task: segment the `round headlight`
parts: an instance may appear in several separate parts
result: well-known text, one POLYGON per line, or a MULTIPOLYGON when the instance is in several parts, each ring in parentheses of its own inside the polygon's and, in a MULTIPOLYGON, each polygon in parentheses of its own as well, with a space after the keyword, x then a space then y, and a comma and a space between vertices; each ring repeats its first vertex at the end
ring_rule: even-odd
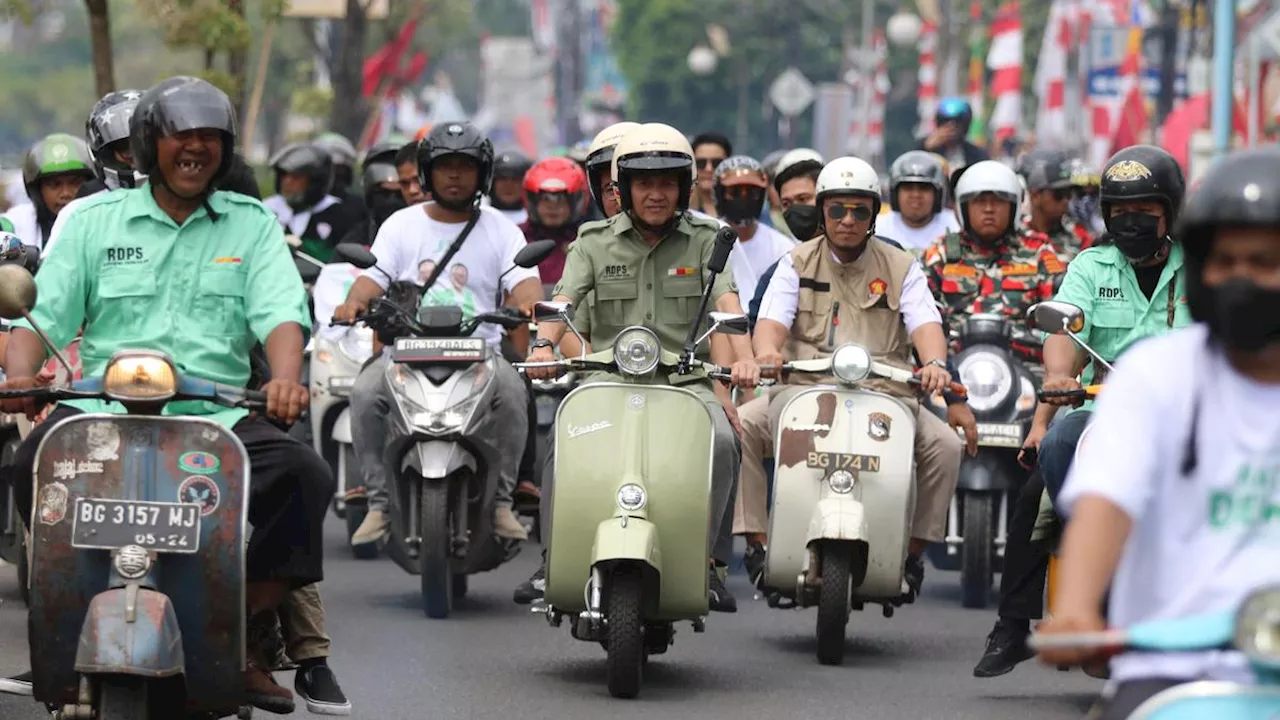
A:
POLYGON ((625 511, 635 512, 641 509, 646 505, 647 499, 647 495, 644 489, 640 485, 629 483, 620 487, 617 494, 617 503, 619 507, 625 511))
POLYGON ((1237 614, 1234 641, 1235 646, 1254 662, 1271 667, 1280 666, 1280 586, 1273 586, 1255 591, 1247 599, 1237 614))
POLYGON ((958 368, 961 382, 968 390, 968 404, 976 411, 988 411, 1000 406, 1014 389, 1014 374, 1007 361, 1001 356, 988 352, 976 352, 968 355, 961 361, 958 368))
POLYGON ((845 383, 856 383, 866 378, 870 373, 872 360, 868 351, 863 347, 851 344, 838 347, 832 356, 832 371, 838 380, 845 383))
POLYGON ((121 401, 158 402, 172 397, 176 391, 176 374, 172 362, 165 356, 158 353, 122 351, 111 358, 104 373, 103 390, 105 395, 111 399, 121 401))
POLYGON ((660 343, 655 333, 644 327, 634 326, 623 330, 615 341, 613 350, 615 363, 622 372, 632 375, 645 375, 653 371, 659 363, 660 343))
POLYGON ((853 474, 848 471, 842 470, 838 470, 831 473, 827 480, 832 491, 839 494, 846 494, 852 491, 856 479, 853 474))

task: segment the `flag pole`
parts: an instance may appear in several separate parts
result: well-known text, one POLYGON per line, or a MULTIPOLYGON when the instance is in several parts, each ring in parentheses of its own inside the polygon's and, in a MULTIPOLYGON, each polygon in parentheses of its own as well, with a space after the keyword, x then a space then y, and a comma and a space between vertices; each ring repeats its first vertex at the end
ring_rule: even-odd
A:
MULTIPOLYGON (((390 81, 385 74, 379 81, 378 89, 375 94, 377 98, 362 129, 357 148, 364 149, 370 142, 372 133, 382 112, 384 104, 397 84, 390 81)), ((426 12, 430 0, 418 0, 411 10, 405 24, 417 23, 426 12)), ((397 57, 397 66, 400 61, 397 57)))
POLYGON ((273 17, 266 24, 257 68, 249 105, 247 109, 243 135, 241 141, 241 151, 247 155, 251 150, 254 138, 264 90, 274 33, 279 18, 273 17))

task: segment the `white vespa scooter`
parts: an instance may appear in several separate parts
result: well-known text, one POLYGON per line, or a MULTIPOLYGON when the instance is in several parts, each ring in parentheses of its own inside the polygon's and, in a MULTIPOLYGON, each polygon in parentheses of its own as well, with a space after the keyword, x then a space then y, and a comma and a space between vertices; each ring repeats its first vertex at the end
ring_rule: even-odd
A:
MULTIPOLYGON (((915 416, 899 399, 858 385, 871 377, 912 384, 918 381, 911 372, 874 361, 867 349, 851 343, 837 348, 831 357, 786 363, 782 371, 835 377, 836 385, 818 385, 799 391, 782 409, 775 442, 775 485, 762 586, 774 607, 818 606, 817 633, 819 662, 830 665, 842 664, 845 652, 845 630, 851 609, 862 610, 865 603, 882 604, 884 615, 890 618, 909 590, 903 578, 909 533, 915 506, 914 457, 915 416)), ((954 383, 951 391, 963 395, 964 388, 954 383)))

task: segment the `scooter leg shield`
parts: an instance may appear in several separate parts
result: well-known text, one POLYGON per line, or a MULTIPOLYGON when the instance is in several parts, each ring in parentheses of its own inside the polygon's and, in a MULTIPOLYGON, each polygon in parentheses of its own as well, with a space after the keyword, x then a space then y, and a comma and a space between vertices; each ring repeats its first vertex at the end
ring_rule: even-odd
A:
POLYGON ((155 678, 168 677, 184 673, 185 661, 181 629, 169 597, 156 591, 140 588, 136 586, 112 589, 98 594, 91 601, 81 630, 75 663, 75 671, 88 674, 119 674, 155 678))
POLYGON ((661 573, 661 553, 658 541, 658 528, 647 520, 632 517, 620 518, 615 517, 600 523, 597 529, 592 551, 591 563, 594 567, 597 563, 627 560, 644 562, 661 573))
POLYGON ((342 410, 334 424, 331 434, 333 440, 340 443, 353 444, 351 429, 350 408, 348 407, 342 410))
POLYGON ((864 506, 861 502, 850 497, 834 497, 820 500, 816 505, 810 520, 806 538, 806 545, 821 540, 867 541, 869 538, 864 506))

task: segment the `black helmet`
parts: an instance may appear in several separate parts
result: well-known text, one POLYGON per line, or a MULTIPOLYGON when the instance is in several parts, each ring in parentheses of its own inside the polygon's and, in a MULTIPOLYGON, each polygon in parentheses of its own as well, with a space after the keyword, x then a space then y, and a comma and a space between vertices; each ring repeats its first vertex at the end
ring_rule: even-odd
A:
POLYGON ((178 76, 161 81, 143 93, 130 120, 130 142, 135 169, 141 174, 156 177, 157 141, 162 137, 191 130, 213 129, 222 133, 222 155, 219 166, 211 179, 210 192, 230 170, 237 132, 234 107, 226 94, 205 80, 186 76, 178 76))
POLYGON ((1037 149, 1028 153, 1023 157, 1018 169, 1018 174, 1022 176, 1029 191, 1035 191, 1047 189, 1068 189, 1073 187, 1071 159, 1064 152, 1047 149, 1037 149))
POLYGON ((368 167, 370 164, 377 163, 389 164, 395 167, 395 158, 405 143, 388 140, 374 144, 366 153, 363 159, 362 166, 362 170, 368 167))
POLYGON ((1280 194, 1275 185, 1276 168, 1280 166, 1280 148, 1271 146, 1232 153, 1211 167, 1188 199, 1177 226, 1177 234, 1185 250, 1186 277, 1188 306, 1193 318, 1199 321, 1208 319, 1209 310, 1201 279, 1202 270, 1217 228, 1226 227, 1259 227, 1272 229, 1280 226, 1280 194))
POLYGON ((134 188, 145 182, 146 176, 136 172, 134 168, 117 160, 111 146, 117 143, 127 143, 130 136, 130 120, 142 95, 141 91, 129 89, 108 93, 94 105, 86 121, 86 139, 93 155, 95 172, 109 189, 134 188))
POLYGON ((895 211, 899 211, 898 196, 898 187, 904 183, 930 184, 936 190, 932 209, 935 214, 942 210, 947 183, 943 167, 937 156, 925 151, 914 150, 903 154, 893 162, 889 170, 889 197, 891 208, 895 211))
POLYGON ((496 155, 493 162, 493 178, 512 178, 523 180, 524 176, 533 165, 533 160, 519 151, 508 149, 496 155))
POLYGON ((1137 145, 1122 149, 1110 158, 1102 173, 1099 197, 1102 216, 1109 230, 1111 223, 1109 204, 1134 200, 1153 200, 1161 202, 1166 208, 1166 227, 1172 228, 1179 215, 1185 192, 1185 179, 1180 165, 1170 154, 1161 148, 1149 145, 1137 145))
POLYGON ((281 194, 281 178, 285 173, 303 175, 308 178, 308 188, 301 197, 285 199, 295 212, 316 206, 333 188, 333 165, 329 153, 317 145, 308 143, 294 143, 283 148, 270 159, 269 164, 276 174, 275 185, 275 193, 281 194))
MULTIPOLYGON (((473 158, 479 165, 478 184, 470 204, 476 203, 491 185, 495 163, 492 142, 469 122, 438 123, 419 143, 417 157, 420 184, 424 192, 432 194, 431 179, 431 168, 434 161, 445 156, 458 154, 473 158)), ((435 198, 436 202, 442 204, 439 198, 435 198)))
POLYGON ((318 136, 310 143, 324 150, 329 154, 334 170, 334 182, 333 187, 344 190, 350 186, 354 178, 354 169, 358 152, 348 139, 337 133, 329 132, 318 136))

